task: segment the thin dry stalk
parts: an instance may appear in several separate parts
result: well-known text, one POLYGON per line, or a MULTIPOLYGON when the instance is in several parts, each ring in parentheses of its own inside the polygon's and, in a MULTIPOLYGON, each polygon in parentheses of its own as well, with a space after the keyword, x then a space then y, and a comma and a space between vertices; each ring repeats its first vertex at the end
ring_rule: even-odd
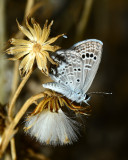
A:
POLYGON ((27 0, 27 3, 25 11, 24 20, 25 22, 25 20, 28 16, 29 15, 32 8, 34 4, 34 0, 27 0))
POLYGON ((36 153, 33 151, 34 150, 28 149, 28 151, 31 157, 39 160, 50 160, 43 155, 38 153, 36 153))
POLYGON ((6 74, 5 69, 7 65, 7 61, 5 61, 5 57, 3 53, 2 55, 3 49, 3 47, 6 39, 5 34, 5 27, 6 29, 5 25, 6 13, 5 15, 6 1, 4 0, 0 0, 0 101, 2 104, 6 103, 6 95, 7 93, 6 88, 5 84, 6 86, 6 80, 7 72, 6 74))
POLYGON ((19 70, 18 69, 19 65, 19 61, 16 61, 14 64, 13 78, 13 80, 11 92, 10 100, 11 100, 16 90, 18 85, 19 78, 18 74, 19 76, 19 70))
MULTIPOLYGON (((32 72, 32 69, 23 79, 20 84, 16 91, 16 93, 15 90, 17 85, 16 84, 12 87, 15 87, 13 88, 13 92, 12 93, 15 92, 14 96, 13 97, 11 102, 9 106, 8 115, 9 120, 11 123, 13 116, 13 112, 16 100, 18 97, 22 89, 29 78, 32 72)), ((11 150, 12 160, 16 160, 16 154, 15 141, 14 137, 13 137, 10 142, 11 146, 11 150)), ((15 69, 14 67, 15 72, 14 73, 14 77, 15 83, 18 83, 18 75, 16 65, 17 67, 18 63, 15 63, 15 69)))
POLYGON ((7 147, 10 140, 15 134, 17 131, 16 129, 15 131, 15 128, 18 123, 24 114, 31 104, 35 102, 37 100, 43 97, 44 97, 45 94, 44 93, 40 93, 40 94, 33 96, 27 100, 23 106, 22 106, 20 110, 10 124, 5 130, 3 136, 2 135, 2 140, 0 148, 0 156, 1 158, 3 154, 7 147))
POLYGON ((11 120, 13 116, 13 111, 15 103, 22 89, 29 78, 32 73, 33 70, 30 70, 26 76, 24 77, 16 91, 9 105, 8 116, 10 117, 7 117, 11 120))
POLYGON ((83 38, 83 34, 86 28, 88 21, 90 15, 93 2, 93 0, 85 0, 83 11, 82 15, 77 28, 76 35, 76 41, 78 41, 82 39, 83 38))
POLYGON ((16 156, 16 152, 15 143, 15 139, 13 137, 11 140, 11 152, 12 160, 16 160, 17 159, 16 156))
POLYGON ((32 16, 36 11, 37 10, 44 5, 44 2, 39 2, 33 6, 30 11, 28 15, 27 14, 27 18, 33 17, 32 16))

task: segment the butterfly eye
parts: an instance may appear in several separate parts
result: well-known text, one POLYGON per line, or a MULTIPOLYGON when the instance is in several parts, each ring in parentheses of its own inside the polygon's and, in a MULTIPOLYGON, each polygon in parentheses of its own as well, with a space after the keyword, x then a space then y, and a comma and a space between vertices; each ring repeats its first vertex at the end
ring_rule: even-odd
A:
POLYGON ((95 55, 94 60, 96 60, 96 56, 95 55))
POLYGON ((87 102, 90 98, 90 96, 86 94, 85 95, 85 99, 87 102))
POLYGON ((82 57, 82 59, 85 59, 85 54, 83 54, 82 57))

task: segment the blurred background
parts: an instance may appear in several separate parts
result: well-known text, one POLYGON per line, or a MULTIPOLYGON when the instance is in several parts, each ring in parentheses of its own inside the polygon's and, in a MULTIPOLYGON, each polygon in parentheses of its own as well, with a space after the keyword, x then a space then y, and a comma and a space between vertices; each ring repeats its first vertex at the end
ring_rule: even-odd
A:
MULTIPOLYGON (((82 40, 93 38, 101 40, 104 43, 102 60, 97 74, 89 91, 94 91, 111 92, 114 94, 105 96, 94 95, 91 99, 90 103, 92 107, 92 111, 91 116, 85 118, 81 117, 84 122, 78 142, 70 146, 61 146, 56 147, 41 145, 34 139, 24 134, 23 129, 24 123, 24 119, 20 122, 19 127, 20 130, 16 136, 16 151, 18 160, 40 159, 63 160, 127 160, 128 158, 127 148, 128 144, 128 125, 127 127, 128 119, 128 63, 128 0, 28 0, 0 0, 0 47, 5 49, 8 39, 15 36, 18 32, 16 21, 17 18, 21 25, 23 23, 27 2, 31 1, 32 5, 31 14, 42 27, 46 19, 55 21, 51 31, 51 37, 63 33, 64 33, 69 37, 66 39, 62 38, 56 42, 64 49, 71 47, 75 43, 82 40)), ((14 62, 11 62, 6 59, 7 57, 2 54, 0 56, 0 100, 1 104, 8 103, 13 81, 13 74, 14 62)), ((33 74, 22 92, 17 105, 20 106, 31 96, 42 91, 41 84, 45 81, 47 81, 45 76, 43 76, 41 72, 37 70, 33 74)))

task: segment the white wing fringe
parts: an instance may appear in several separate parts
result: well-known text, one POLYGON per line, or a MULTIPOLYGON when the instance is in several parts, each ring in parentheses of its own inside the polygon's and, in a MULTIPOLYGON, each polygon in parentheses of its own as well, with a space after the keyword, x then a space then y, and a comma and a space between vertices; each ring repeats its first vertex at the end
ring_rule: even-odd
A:
POLYGON ((77 122, 67 117, 61 109, 58 110, 58 113, 49 111, 50 110, 46 109, 41 112, 41 113, 31 117, 27 120, 26 124, 26 128, 31 128, 26 131, 33 137, 36 137, 37 140, 44 144, 56 145, 71 144, 75 141, 77 141, 77 137, 76 132, 78 132, 77 127, 78 126, 77 122))

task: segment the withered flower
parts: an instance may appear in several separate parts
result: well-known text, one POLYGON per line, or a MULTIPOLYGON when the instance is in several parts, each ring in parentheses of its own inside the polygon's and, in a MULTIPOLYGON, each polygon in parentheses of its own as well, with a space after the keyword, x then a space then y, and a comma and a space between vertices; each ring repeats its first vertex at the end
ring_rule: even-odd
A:
POLYGON ((77 134, 76 134, 78 131, 78 122, 70 118, 63 112, 62 107, 66 106, 70 108, 72 110, 76 112, 80 112, 79 111, 84 114, 86 114, 83 107, 74 105, 71 101, 59 94, 52 91, 44 91, 45 95, 43 99, 37 106, 33 112, 28 117, 26 121, 26 127, 24 128, 26 132, 30 134, 33 138, 34 137, 42 143, 54 145, 56 145, 71 144, 75 141, 77 141, 77 134))
POLYGON ((22 39, 18 39, 12 38, 10 41, 11 44, 15 46, 13 46, 6 50, 6 53, 9 54, 14 55, 14 57, 9 59, 14 60, 20 59, 22 60, 20 64, 19 68, 21 75, 27 74, 31 68, 32 68, 35 61, 36 61, 37 65, 37 66, 41 71, 47 75, 48 75, 47 58, 52 64, 57 65, 57 63, 50 57, 49 52, 54 52, 59 49, 60 49, 60 47, 55 45, 50 45, 53 43, 60 37, 64 35, 62 34, 57 36, 50 39, 48 39, 50 34, 50 30, 53 23, 53 20, 48 26, 48 21, 47 19, 42 30, 40 26, 33 18, 31 18, 31 22, 33 26, 33 27, 30 26, 27 19, 26 18, 26 23, 27 29, 23 26, 20 25, 18 21, 17 22, 19 30, 28 38, 28 40, 22 39))

